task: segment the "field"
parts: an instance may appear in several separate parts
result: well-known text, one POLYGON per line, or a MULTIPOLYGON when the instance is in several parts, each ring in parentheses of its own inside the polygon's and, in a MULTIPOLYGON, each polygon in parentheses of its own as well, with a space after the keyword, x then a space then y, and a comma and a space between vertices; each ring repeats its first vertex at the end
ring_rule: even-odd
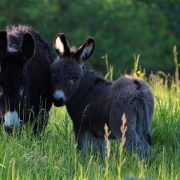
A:
MULTIPOLYGON (((0 180, 72 180, 118 180, 157 180, 180 180, 180 0, 81 0, 72 1, 68 0, 24 0, 0 0, 0 118, 0 180), (131 157, 123 147, 123 141, 115 140, 111 141, 111 147, 107 147, 108 153, 104 157, 98 152, 93 152, 91 148, 86 154, 77 151, 73 131, 73 125, 65 107, 57 108, 53 106, 50 112, 50 117, 48 125, 43 136, 39 137, 32 136, 30 127, 23 132, 21 136, 17 135, 8 136, 5 132, 1 123, 2 119, 1 105, 4 100, 9 103, 8 92, 21 93, 26 82, 25 77, 19 78, 20 73, 16 72, 16 59, 18 71, 23 69, 23 73, 26 72, 26 66, 29 62, 24 59, 29 54, 32 43, 28 44, 27 48, 23 48, 24 40, 18 32, 17 36, 21 38, 17 41, 12 32, 8 39, 4 32, 7 26, 19 24, 29 26, 36 31, 49 46, 51 51, 52 56, 46 56, 55 61, 57 54, 53 46, 55 36, 60 32, 65 33, 68 41, 72 47, 81 45, 87 37, 92 36, 95 41, 95 50, 89 62, 95 69, 107 79, 115 79, 121 74, 131 72, 133 76, 138 76, 145 79, 148 83, 154 95, 155 105, 155 109, 152 121, 152 138, 151 155, 149 159, 140 160, 135 152, 131 157), (14 56, 17 48, 17 56, 11 61, 7 61, 11 56, 11 52, 14 56), (28 53, 20 53, 26 49, 28 53), (5 69, 6 63, 11 65, 5 69), (23 60, 16 58, 20 56, 23 60), (12 79, 17 79, 17 83, 12 79), (20 84, 20 79, 24 79, 20 84), (131 64, 134 59, 134 65, 131 64), (15 90, 11 87, 17 87, 15 90)), ((45 58, 47 47, 42 49, 41 53, 38 53, 38 46, 41 41, 33 43, 35 48, 33 54, 38 56, 42 54, 45 58)), ((44 70, 35 72, 35 68, 31 68, 39 78, 44 70)), ((12 101, 16 104, 14 96, 11 95, 12 101)), ((36 78, 33 72, 32 77, 36 78)), ((38 62, 38 67, 42 64, 38 62)))
POLYGON ((50 113, 50 122, 46 130, 44 137, 40 140, 25 133, 20 137, 8 137, 1 129, 0 140, 0 150, 1 154, 0 159, 0 179, 26 179, 24 180, 33 179, 93 179, 91 180, 100 179, 165 179, 180 179, 180 97, 177 89, 176 93, 174 86, 168 91, 166 87, 162 85, 161 81, 155 80, 151 85, 155 98, 155 112, 153 117, 152 130, 153 141, 150 160, 140 160, 137 155, 129 156, 117 141, 111 142, 112 146, 110 150, 110 155, 103 158, 100 154, 95 154, 91 151, 86 155, 76 151, 76 147, 74 139, 71 120, 69 118, 65 108, 57 108, 53 107, 50 113))

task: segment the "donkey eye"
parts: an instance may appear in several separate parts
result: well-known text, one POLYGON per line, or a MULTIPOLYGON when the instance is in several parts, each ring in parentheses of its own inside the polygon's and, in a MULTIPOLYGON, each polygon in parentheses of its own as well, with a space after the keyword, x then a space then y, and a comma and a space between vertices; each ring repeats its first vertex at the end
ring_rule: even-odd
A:
POLYGON ((52 73, 52 78, 55 78, 56 77, 55 73, 52 73))
POLYGON ((3 95, 3 90, 1 86, 0 88, 0 97, 4 96, 3 95))
POLYGON ((55 73, 52 73, 52 78, 53 80, 57 80, 57 77, 55 73))
POLYGON ((70 78, 69 79, 74 81, 78 80, 78 77, 76 76, 70 76, 70 78))
POLYGON ((25 88, 21 87, 20 86, 19 91, 20 96, 24 95, 23 94, 24 89, 25 88))

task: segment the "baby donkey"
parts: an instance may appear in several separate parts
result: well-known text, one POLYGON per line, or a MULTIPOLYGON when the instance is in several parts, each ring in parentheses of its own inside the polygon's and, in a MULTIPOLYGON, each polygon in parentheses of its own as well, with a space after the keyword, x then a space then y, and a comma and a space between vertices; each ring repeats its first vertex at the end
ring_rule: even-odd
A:
POLYGON ((125 112, 127 130, 125 136, 126 138, 124 146, 131 154, 135 149, 142 158, 149 157, 150 153, 151 135, 150 136, 151 121, 154 108, 154 102, 152 94, 146 83, 141 79, 129 76, 125 76, 113 81, 108 81, 98 76, 88 64, 84 63, 92 54, 95 47, 95 43, 93 37, 88 37, 82 45, 78 48, 71 48, 63 33, 59 33, 54 40, 54 47, 58 55, 57 59, 51 66, 52 79, 53 99, 54 105, 58 107, 66 105, 69 114, 73 122, 75 137, 78 144, 78 148, 83 151, 87 150, 88 145, 92 145, 93 148, 97 150, 97 147, 103 153, 105 153, 106 142, 104 138, 105 131, 104 127, 106 123, 110 131, 109 139, 121 139, 122 134, 121 130, 122 120, 122 116, 125 112))

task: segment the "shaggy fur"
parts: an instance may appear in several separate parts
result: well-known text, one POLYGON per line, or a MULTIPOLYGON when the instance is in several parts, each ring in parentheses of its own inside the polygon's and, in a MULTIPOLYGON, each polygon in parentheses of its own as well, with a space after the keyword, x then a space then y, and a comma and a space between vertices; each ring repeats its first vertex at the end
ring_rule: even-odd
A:
MULTIPOLYGON (((80 51, 88 57, 84 59, 80 59, 75 52, 68 51, 70 52, 65 55, 60 53, 58 59, 52 64, 51 69, 53 80, 53 91, 60 90, 64 92, 66 99, 60 98, 58 99, 54 98, 54 104, 57 106, 61 106, 65 104, 73 122, 75 136, 78 143, 78 147, 82 150, 84 150, 85 144, 94 143, 95 147, 98 143, 102 145, 98 147, 103 151, 105 145, 104 136, 104 127, 107 123, 111 133, 109 138, 121 139, 122 134, 120 128, 122 124, 122 120, 121 119, 124 112, 128 121, 126 123, 127 126, 125 146, 129 152, 132 152, 135 148, 141 157, 149 157, 150 153, 151 136, 150 132, 151 126, 151 121, 154 108, 154 103, 152 94, 146 83, 141 79, 126 75, 114 81, 108 81, 98 76, 87 64, 82 62, 86 60, 93 53, 89 49, 89 44, 94 43, 93 38, 88 38, 82 46, 76 51, 80 51), (87 139, 89 139, 89 143, 87 143, 87 139)), ((59 34, 60 38, 65 35, 59 34)))
MULTIPOLYGON (((49 46, 41 37, 39 34, 34 31, 28 26, 19 25, 17 26, 8 26, 5 30, 0 32, 0 64, 1 68, 0 75, 0 86, 3 91, 3 95, 0 99, 0 108, 1 118, 8 111, 12 112, 17 111, 20 120, 24 123, 30 122, 33 126, 34 133, 38 133, 42 131, 46 125, 48 121, 48 112, 50 108, 52 103, 51 96, 51 87, 50 64, 52 63, 52 59, 49 46)), ((6 127, 9 129, 10 127, 6 127)))

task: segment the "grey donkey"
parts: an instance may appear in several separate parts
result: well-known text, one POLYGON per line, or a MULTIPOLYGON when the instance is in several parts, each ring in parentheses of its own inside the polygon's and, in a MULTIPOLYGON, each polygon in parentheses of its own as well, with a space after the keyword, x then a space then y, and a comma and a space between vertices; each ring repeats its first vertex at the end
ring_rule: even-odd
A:
POLYGON ((122 133, 120 128, 122 124, 122 116, 125 112, 126 118, 126 124, 127 130, 125 136, 126 138, 124 146, 131 154, 135 150, 139 153, 140 157, 150 157, 151 131, 151 121, 154 108, 154 103, 153 96, 147 84, 141 79, 126 75, 114 81, 108 81, 98 76, 90 66, 85 62, 92 54, 95 47, 95 43, 93 37, 88 37, 82 45, 78 48, 71 48, 63 33, 59 33, 55 38, 54 43, 54 47, 58 55, 57 58, 51 66, 52 83, 53 101, 54 105, 58 107, 66 105, 69 114, 73 122, 75 137, 80 150, 85 151, 88 145, 93 145, 93 148, 103 153, 105 149, 106 143, 104 136, 105 131, 104 127, 106 123, 111 133, 110 134, 109 139, 117 139, 121 140, 122 133))

